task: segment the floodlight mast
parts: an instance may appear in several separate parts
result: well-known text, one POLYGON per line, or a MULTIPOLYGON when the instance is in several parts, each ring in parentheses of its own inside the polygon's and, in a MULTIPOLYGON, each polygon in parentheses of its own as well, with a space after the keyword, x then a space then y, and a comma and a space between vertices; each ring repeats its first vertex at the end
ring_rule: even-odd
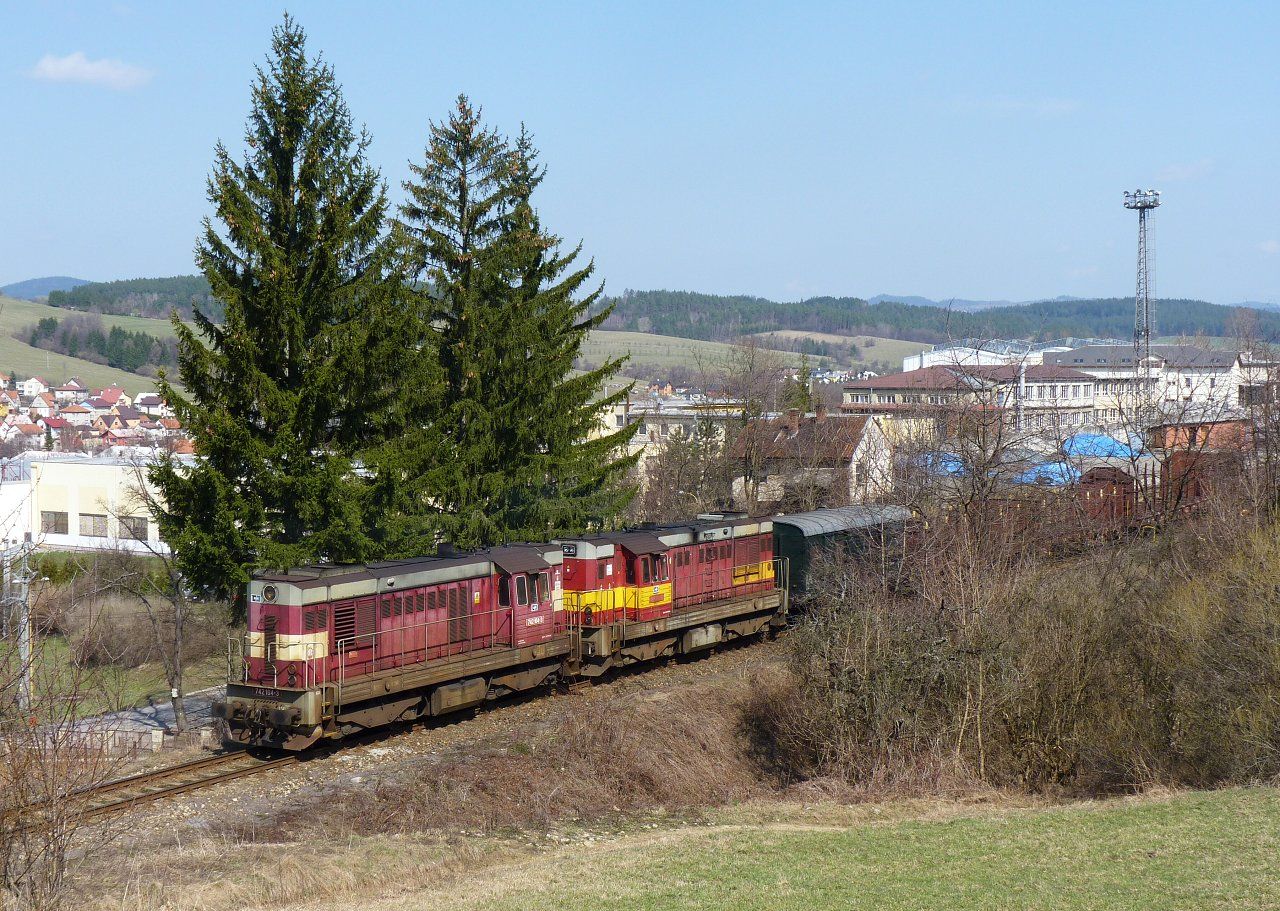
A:
POLYGON ((1161 204, 1160 190, 1138 190, 1124 192, 1124 207, 1138 211, 1139 218, 1138 241, 1137 280, 1135 299, 1134 353, 1135 376, 1141 369, 1149 386, 1151 379, 1151 339, 1154 322, 1154 293, 1150 264, 1151 242, 1149 237, 1148 224, 1150 212, 1161 204))

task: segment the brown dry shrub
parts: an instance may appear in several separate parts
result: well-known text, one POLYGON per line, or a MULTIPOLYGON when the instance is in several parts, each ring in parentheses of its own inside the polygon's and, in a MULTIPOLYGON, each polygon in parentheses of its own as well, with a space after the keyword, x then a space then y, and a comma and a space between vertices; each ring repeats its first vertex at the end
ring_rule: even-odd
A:
POLYGON ((915 575, 892 587, 859 577, 855 566, 822 566, 813 611, 788 639, 789 675, 762 685, 745 707, 743 724, 755 758, 782 785, 833 777, 862 792, 951 791, 976 782, 988 787, 1094 794, 1166 785, 1200 787, 1263 780, 1280 773, 1280 614, 1280 544, 1273 527, 1230 539, 1205 522, 1166 530, 1154 539, 1122 541, 1063 563, 1028 553, 993 553, 985 539, 967 550, 954 539, 949 549, 930 548, 915 575))
POLYGON ((747 756, 735 725, 740 697, 722 687, 700 686, 678 691, 619 696, 602 701, 581 714, 573 711, 572 696, 564 700, 564 709, 533 738, 509 744, 495 742, 368 789, 344 793, 340 801, 327 796, 272 820, 232 825, 228 833, 246 841, 260 836, 291 839, 352 834, 408 833, 427 830, 486 831, 539 828, 567 820, 586 822, 623 813, 651 811, 681 811, 744 799, 760 790, 758 771, 747 756))
POLYGON ((84 599, 72 605, 65 615, 65 626, 73 658, 83 666, 116 666, 129 668, 136 667, 155 659, 157 650, 150 623, 140 605, 131 598, 109 596, 95 599, 84 599))

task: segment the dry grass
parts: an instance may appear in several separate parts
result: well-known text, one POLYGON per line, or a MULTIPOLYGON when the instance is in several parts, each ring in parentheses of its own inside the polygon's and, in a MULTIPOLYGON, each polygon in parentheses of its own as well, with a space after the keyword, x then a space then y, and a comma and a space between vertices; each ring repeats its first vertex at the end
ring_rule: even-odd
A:
POLYGON ((567 711, 545 730, 528 739, 483 744, 409 774, 333 800, 325 795, 276 817, 226 824, 219 831, 246 841, 267 837, 305 840, 327 835, 362 836, 438 831, 490 832, 541 829, 567 822, 587 823, 623 814, 652 811, 683 812, 742 800, 762 791, 758 771, 743 749, 736 722, 741 693, 705 684, 682 690, 618 696, 596 705, 585 715, 567 711))
POLYGON ((78 875, 84 878, 83 903, 76 906, 90 911, 171 909, 175 911, 233 911, 237 909, 275 909, 305 902, 335 900, 344 907, 349 896, 375 897, 401 891, 428 889, 449 882, 468 871, 511 858, 516 848, 499 840, 460 840, 434 835, 338 839, 284 844, 262 843, 246 845, 227 838, 199 837, 175 846, 137 845, 121 863, 95 865, 94 871, 80 870, 78 875))

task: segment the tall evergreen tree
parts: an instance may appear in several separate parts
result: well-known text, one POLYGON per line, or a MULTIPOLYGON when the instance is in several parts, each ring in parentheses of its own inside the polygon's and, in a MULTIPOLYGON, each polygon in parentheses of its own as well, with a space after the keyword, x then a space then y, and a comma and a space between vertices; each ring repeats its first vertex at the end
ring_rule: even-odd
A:
POLYGON ((194 331, 173 317, 179 340, 179 372, 184 394, 164 379, 160 389, 194 438, 198 461, 189 467, 169 459, 150 473, 166 504, 157 514, 162 536, 175 549, 182 574, 199 590, 226 595, 236 591, 254 566, 278 567, 318 559, 356 559, 366 554, 370 543, 362 522, 360 483, 351 470, 351 457, 382 429, 377 422, 403 358, 394 335, 406 318, 395 300, 398 284, 389 273, 390 245, 385 238, 386 189, 378 173, 366 160, 369 136, 356 130, 331 67, 320 58, 308 58, 304 31, 288 16, 274 32, 268 63, 257 69, 245 138, 247 154, 238 162, 219 142, 207 191, 219 225, 206 218, 196 260, 227 314, 221 325, 196 312, 194 331))
POLYGON ((422 280, 419 313, 432 328, 430 340, 439 368, 437 395, 424 397, 429 429, 380 462, 380 482, 399 490, 404 519, 398 550, 420 549, 437 533, 459 547, 482 546, 520 538, 536 540, 613 521, 632 494, 622 481, 634 458, 616 455, 635 431, 631 426, 592 439, 608 409, 626 396, 626 388, 605 395, 604 386, 619 371, 620 359, 576 376, 572 367, 589 332, 608 317, 608 309, 590 314, 600 290, 580 294, 595 267, 574 267, 580 248, 562 253, 559 238, 543 229, 531 200, 544 174, 527 133, 512 144, 483 124, 480 112, 461 96, 447 121, 432 125, 424 163, 411 166, 415 179, 404 184, 409 196, 399 223, 410 272, 422 280))

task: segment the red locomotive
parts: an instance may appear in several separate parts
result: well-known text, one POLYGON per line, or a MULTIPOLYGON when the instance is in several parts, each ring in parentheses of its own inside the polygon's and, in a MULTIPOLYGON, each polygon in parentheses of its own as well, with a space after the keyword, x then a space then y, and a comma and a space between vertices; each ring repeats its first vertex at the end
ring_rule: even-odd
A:
POLYGON ((783 625, 787 608, 784 564, 775 558, 772 520, 715 514, 680 526, 651 528, 538 544, 516 544, 473 553, 354 565, 318 565, 256 575, 248 586, 248 633, 235 647, 226 699, 215 704, 214 713, 226 722, 227 741, 296 751, 367 728, 470 708, 492 699, 568 679, 591 678, 630 664, 693 652, 783 625))

